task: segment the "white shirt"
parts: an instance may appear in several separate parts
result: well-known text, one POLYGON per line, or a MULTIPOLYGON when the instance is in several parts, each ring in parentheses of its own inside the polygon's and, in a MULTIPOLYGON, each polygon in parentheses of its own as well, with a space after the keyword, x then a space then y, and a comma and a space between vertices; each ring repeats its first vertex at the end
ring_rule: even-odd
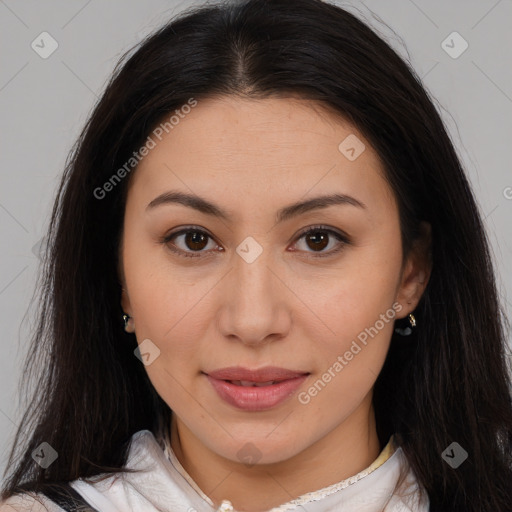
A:
MULTIPOLYGON (((133 435, 128 454, 127 467, 143 471, 139 473, 115 473, 100 481, 96 481, 100 476, 89 477, 87 482, 81 478, 70 483, 99 512, 236 512, 227 498, 217 509, 210 498, 201 490, 184 469, 176 457, 167 439, 158 441, 150 430, 141 430, 133 435)), ((407 467, 407 460, 401 448, 395 446, 392 437, 379 456, 368 468, 349 478, 316 491, 308 493, 272 509, 267 512, 283 512, 287 511, 328 512, 332 511, 355 512, 428 512, 429 500, 419 501, 418 484, 410 468, 401 487, 397 486, 400 470, 407 467), (406 495, 401 498, 397 495, 397 490, 406 495)), ((13 508, 5 507, 10 504, 16 510, 62 512, 61 508, 38 493, 42 506, 26 495, 9 498, 0 508, 0 512, 12 512, 13 508)))

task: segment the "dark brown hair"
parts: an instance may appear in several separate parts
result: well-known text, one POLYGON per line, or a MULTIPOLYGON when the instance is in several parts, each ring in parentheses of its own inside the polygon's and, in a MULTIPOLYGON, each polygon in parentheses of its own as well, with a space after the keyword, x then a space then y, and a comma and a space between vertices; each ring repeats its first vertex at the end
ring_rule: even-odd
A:
POLYGON ((123 470, 131 435, 144 428, 154 432, 168 421, 170 410, 154 390, 140 361, 133 355, 137 340, 123 331, 117 256, 124 213, 127 178, 118 184, 101 200, 94 195, 144 142, 161 118, 189 101, 232 94, 252 98, 296 95, 317 101, 354 124, 377 150, 398 202, 404 255, 408 253, 423 220, 432 226, 432 275, 415 313, 419 327, 404 342, 394 333, 387 359, 375 385, 374 401, 379 439, 383 444, 393 433, 429 497, 431 511, 510 512, 512 500, 512 399, 505 350, 505 317, 499 303, 488 242, 478 207, 448 134, 433 103, 413 70, 387 43, 357 17, 336 6, 319 0, 251 0, 207 5, 184 12, 123 57, 89 119, 67 163, 48 229, 38 320, 25 370, 27 378, 38 375, 35 390, 16 436, 8 466, 10 474, 3 487, 2 499, 24 490, 37 490, 46 482, 56 482, 123 470), (32 461, 31 452, 45 440, 59 453, 58 462, 44 470, 32 461), (468 452, 468 459, 454 470, 443 459, 441 453, 455 440, 468 452))

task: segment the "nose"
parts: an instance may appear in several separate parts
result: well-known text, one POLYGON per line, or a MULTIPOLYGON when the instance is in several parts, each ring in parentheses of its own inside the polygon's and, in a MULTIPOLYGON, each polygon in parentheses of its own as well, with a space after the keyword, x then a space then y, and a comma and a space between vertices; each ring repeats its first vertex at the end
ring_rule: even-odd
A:
POLYGON ((248 346, 259 346, 286 337, 291 327, 291 318, 290 301, 293 295, 284 283, 285 279, 278 267, 266 253, 270 252, 264 250, 255 260, 249 263, 237 254, 234 255, 233 267, 224 280, 222 288, 219 292, 221 296, 221 305, 218 312, 218 323, 222 335, 242 343, 248 346))

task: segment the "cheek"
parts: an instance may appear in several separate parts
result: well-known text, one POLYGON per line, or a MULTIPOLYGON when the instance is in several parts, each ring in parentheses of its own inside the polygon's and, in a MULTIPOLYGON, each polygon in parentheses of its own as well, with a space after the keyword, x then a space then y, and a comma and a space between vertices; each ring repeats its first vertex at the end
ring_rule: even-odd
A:
POLYGON ((190 384, 199 371, 200 352, 197 341, 200 328, 196 325, 198 312, 201 308, 198 295, 200 284, 189 286, 170 274, 169 269, 153 266, 148 272, 143 280, 134 280, 134 313, 136 317, 136 334, 139 345, 149 338, 158 347, 159 355, 151 364, 145 367, 148 376, 157 392, 170 407, 180 409, 190 405, 190 396, 197 393, 190 384))
POLYGON ((394 308, 397 284, 399 280, 401 260, 401 249, 398 238, 397 249, 393 243, 394 238, 384 238, 380 241, 365 247, 359 247, 346 255, 337 267, 327 274, 318 273, 315 279, 300 280, 300 288, 297 293, 308 307, 304 308, 298 323, 308 329, 307 338, 313 340, 318 339, 322 341, 314 345, 324 365, 328 367, 336 360, 337 356, 349 352, 348 357, 354 357, 349 366, 354 367, 365 365, 378 370, 385 357, 393 329, 397 306, 394 308))
POLYGON ((138 339, 150 338, 159 346, 163 358, 168 359, 169 365, 174 361, 180 361, 197 352, 197 316, 201 309, 200 299, 206 292, 200 293, 199 287, 188 286, 168 276, 160 275, 156 269, 154 274, 140 284, 134 306, 136 318, 136 331, 138 339), (172 347, 172 360, 170 359, 171 345, 172 347))
POLYGON ((377 251, 359 251, 344 259, 336 269, 324 274, 318 273, 315 277, 301 280, 299 290, 300 296, 305 298, 305 303, 311 304, 311 308, 321 313, 322 319, 330 319, 333 325, 341 324, 348 325, 354 324, 364 327, 366 323, 379 317, 379 313, 384 313, 393 303, 399 279, 401 259, 398 255, 389 254, 385 256, 377 251))
POLYGON ((130 294, 130 303, 133 311, 137 340, 140 345, 147 338, 159 348, 160 354, 153 364, 146 366, 149 376, 168 367, 173 374, 183 368, 182 361, 192 358, 197 349, 194 322, 196 318, 195 310, 202 307, 198 302, 201 297, 207 293, 203 280, 197 276, 193 279, 191 273, 176 272, 169 262, 163 246, 152 241, 142 242, 142 237, 137 244, 136 237, 127 237, 123 259, 127 286, 130 294))
POLYGON ((311 307, 317 311, 321 321, 305 312, 309 319, 304 318, 298 322, 307 330, 305 337, 310 340, 316 340, 311 357, 314 362, 315 377, 303 394, 301 404, 307 404, 309 414, 314 413, 316 425, 321 429, 323 424, 330 424, 333 420, 344 421, 361 403, 373 386, 382 368, 388 351, 396 315, 395 294, 395 269, 381 267, 382 273, 377 271, 358 271, 360 263, 338 279, 336 283, 330 282, 316 290, 316 299, 311 299, 311 307), (336 403, 336 413, 332 408, 336 403))

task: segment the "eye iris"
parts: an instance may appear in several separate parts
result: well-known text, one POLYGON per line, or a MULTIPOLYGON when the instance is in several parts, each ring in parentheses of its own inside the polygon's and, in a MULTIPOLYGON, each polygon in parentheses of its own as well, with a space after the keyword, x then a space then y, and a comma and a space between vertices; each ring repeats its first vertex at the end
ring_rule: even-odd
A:
POLYGON ((310 245, 310 248, 317 250, 317 249, 321 250, 325 248, 328 244, 328 234, 324 232, 318 231, 313 233, 306 235, 306 240, 309 247, 309 243, 312 239, 314 245, 312 248, 310 245))
POLYGON ((185 240, 186 245, 189 249, 198 250, 203 249, 207 244, 207 237, 205 234, 198 232, 191 231, 186 233, 185 240))

